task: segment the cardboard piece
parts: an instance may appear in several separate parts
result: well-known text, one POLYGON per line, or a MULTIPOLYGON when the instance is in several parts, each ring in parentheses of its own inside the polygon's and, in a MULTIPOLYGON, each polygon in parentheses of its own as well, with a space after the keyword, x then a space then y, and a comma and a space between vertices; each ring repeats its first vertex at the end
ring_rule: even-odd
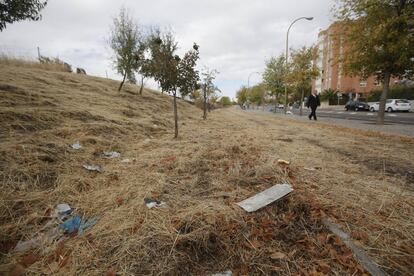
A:
POLYGON ((258 210, 261 208, 266 206, 275 201, 279 200, 293 191, 293 189, 291 185, 287 183, 283 184, 278 184, 271 187, 257 194, 236 204, 248 212, 253 212, 258 210))

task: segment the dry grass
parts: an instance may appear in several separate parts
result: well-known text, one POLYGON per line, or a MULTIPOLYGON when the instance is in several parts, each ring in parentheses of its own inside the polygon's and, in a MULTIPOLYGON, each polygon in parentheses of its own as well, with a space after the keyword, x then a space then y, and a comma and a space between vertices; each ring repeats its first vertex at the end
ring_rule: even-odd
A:
POLYGON ((363 270, 355 261, 347 248, 321 224, 320 218, 325 215, 343 225, 387 272, 398 275, 408 274, 412 271, 414 222, 413 214, 413 140, 396 137, 381 137, 358 131, 351 133, 344 129, 315 124, 311 125, 247 113, 234 109, 224 109, 211 113, 208 121, 201 121, 201 110, 180 101, 180 139, 172 140, 171 98, 145 90, 143 98, 136 95, 138 89, 129 86, 120 94, 116 93, 117 82, 99 78, 13 66, 0 67, 0 138, 0 176, 1 182, 0 213, 1 271, 7 272, 21 264, 31 274, 100 275, 113 271, 121 275, 186 274, 203 275, 230 269, 236 274, 363 274, 363 270), (100 221, 83 236, 73 237, 61 244, 51 244, 23 254, 18 254, 7 251, 19 240, 32 237, 45 223, 45 214, 59 202, 67 202, 87 217, 99 215, 100 221), (290 181, 296 190, 290 197, 252 214, 247 214, 234 203, 284 180, 290 181), (130 158, 134 162, 123 164, 117 159, 101 159, 95 154, 105 150, 119 150, 124 158, 130 158), (149 210, 144 204, 144 197, 152 197, 167 202, 167 207, 149 210), (85 162, 103 165, 104 172, 100 174, 87 172, 81 167, 85 162), (78 140, 85 147, 78 151, 71 150, 68 145, 78 140), (291 167, 282 167, 275 161, 280 158, 292 161, 291 167), (321 171, 311 172, 303 168, 313 166, 321 167, 321 171), (40 255, 32 265, 26 259, 40 255))
POLYGON ((55 63, 40 63, 39 61, 20 58, 10 56, 2 54, 0 54, 0 64, 3 66, 21 67, 34 69, 38 69, 56 72, 67 72, 68 68, 63 64, 55 63))

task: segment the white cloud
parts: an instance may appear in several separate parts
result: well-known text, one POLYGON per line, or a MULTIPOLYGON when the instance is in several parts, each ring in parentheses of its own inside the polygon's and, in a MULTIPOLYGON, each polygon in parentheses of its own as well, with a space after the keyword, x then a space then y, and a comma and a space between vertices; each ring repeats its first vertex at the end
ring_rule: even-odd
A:
MULTIPOLYGON (((193 42, 200 44, 200 66, 205 65, 220 72, 216 80, 218 85, 223 87, 224 94, 233 97, 236 89, 247 84, 248 75, 252 72, 263 70, 265 59, 284 52, 285 46, 286 31, 291 21, 300 16, 314 16, 314 21, 298 21, 291 30, 289 38, 290 46, 296 48, 316 42, 318 30, 328 27, 330 20, 329 12, 334 0, 292 1, 259 0, 253 1, 219 0, 201 0, 197 1, 187 0, 144 0, 140 1, 92 0, 55 0, 49 2, 47 7, 43 10, 43 20, 38 22, 27 21, 10 24, 0 35, 0 51, 18 55, 35 57, 37 52, 36 47, 39 46, 44 55, 58 56, 76 67, 83 67, 90 74, 105 76, 107 71, 110 77, 120 79, 111 68, 109 59, 111 54, 105 42, 113 17, 117 15, 121 7, 125 6, 136 20, 141 24, 147 25, 170 26, 174 31, 178 40, 181 53, 191 48, 193 42)), ((250 79, 251 83, 259 82, 261 77, 254 73, 250 79)))

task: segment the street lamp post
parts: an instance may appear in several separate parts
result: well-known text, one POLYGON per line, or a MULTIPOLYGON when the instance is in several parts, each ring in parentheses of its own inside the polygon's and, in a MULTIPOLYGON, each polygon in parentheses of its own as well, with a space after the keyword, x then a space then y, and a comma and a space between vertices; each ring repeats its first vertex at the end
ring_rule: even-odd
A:
MULTIPOLYGON (((290 25, 287 32, 286 39, 286 50, 285 61, 286 65, 285 69, 285 73, 287 73, 288 69, 288 40, 289 32, 293 24, 302 19, 305 19, 309 21, 313 20, 313 17, 302 17, 295 19, 290 25)), ((287 111, 287 89, 286 80, 285 83, 285 101, 284 112, 286 115, 287 111)))

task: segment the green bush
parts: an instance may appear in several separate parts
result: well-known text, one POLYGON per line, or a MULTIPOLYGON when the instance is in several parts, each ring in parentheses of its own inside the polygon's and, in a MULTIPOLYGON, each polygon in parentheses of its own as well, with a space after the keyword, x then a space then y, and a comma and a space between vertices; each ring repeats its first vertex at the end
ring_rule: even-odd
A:
MULTIPOLYGON (((392 87, 391 87, 387 96, 387 98, 392 99, 401 99, 414 100, 414 88, 412 85, 411 87, 405 86, 394 86, 392 87)), ((381 90, 377 90, 370 92, 367 97, 367 101, 371 102, 375 102, 380 100, 381 90)))

